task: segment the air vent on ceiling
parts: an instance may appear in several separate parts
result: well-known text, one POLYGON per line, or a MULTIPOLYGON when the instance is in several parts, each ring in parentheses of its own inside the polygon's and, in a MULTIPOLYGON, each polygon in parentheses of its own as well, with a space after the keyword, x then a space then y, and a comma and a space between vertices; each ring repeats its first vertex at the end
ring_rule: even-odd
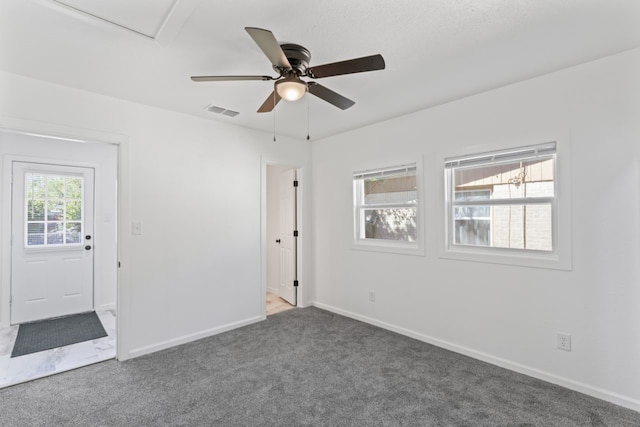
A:
POLYGON ((212 105, 208 105, 205 109, 206 110, 213 113, 221 114, 226 116, 233 117, 238 116, 239 112, 212 105))

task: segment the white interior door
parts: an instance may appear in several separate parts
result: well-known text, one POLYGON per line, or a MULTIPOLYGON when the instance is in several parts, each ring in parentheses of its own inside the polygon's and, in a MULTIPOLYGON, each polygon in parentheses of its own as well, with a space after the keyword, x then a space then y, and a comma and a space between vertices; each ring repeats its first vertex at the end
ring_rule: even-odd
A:
POLYGON ((16 324, 93 310, 93 286, 94 172, 92 168, 20 162, 13 162, 12 177, 11 312, 11 323, 16 324))
POLYGON ((296 239, 294 232, 296 225, 296 200, 294 182, 296 179, 296 169, 289 169, 280 173, 280 207, 279 211, 280 217, 280 255, 279 259, 280 263, 280 284, 279 289, 280 297, 284 299, 293 305, 296 305, 297 290, 293 283, 296 278, 296 239))

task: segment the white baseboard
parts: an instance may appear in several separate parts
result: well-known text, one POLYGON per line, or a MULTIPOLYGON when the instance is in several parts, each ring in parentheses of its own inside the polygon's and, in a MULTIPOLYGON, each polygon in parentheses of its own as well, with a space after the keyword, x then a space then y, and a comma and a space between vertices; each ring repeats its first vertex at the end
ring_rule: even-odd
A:
POLYGON ((275 288, 267 287, 267 292, 273 293, 274 294, 279 295, 279 291, 275 288))
POLYGON ((213 328, 195 333, 186 335, 151 345, 137 348, 131 350, 126 358, 119 358, 119 360, 124 360, 137 357, 194 341, 205 338, 245 326, 265 320, 267 316, 259 316, 240 321, 227 324, 219 327, 213 328))
POLYGON ((579 392, 616 404, 635 411, 640 412, 640 401, 611 391, 576 381, 511 361, 436 338, 408 329, 335 307, 314 301, 311 305, 324 310, 357 320, 416 339, 420 341, 458 353, 507 369, 579 392))
POLYGON ((108 304, 103 304, 95 307, 94 310, 97 311, 104 311, 111 310, 115 311, 116 309, 116 304, 114 303, 110 303, 108 304))

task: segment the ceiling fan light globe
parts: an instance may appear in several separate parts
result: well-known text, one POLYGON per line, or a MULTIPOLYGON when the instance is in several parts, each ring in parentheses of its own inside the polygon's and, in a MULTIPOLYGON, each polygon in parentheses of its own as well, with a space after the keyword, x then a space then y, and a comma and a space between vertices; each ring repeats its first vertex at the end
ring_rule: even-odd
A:
POLYGON ((289 101, 296 101, 303 97, 307 90, 307 85, 303 81, 295 79, 290 80, 282 80, 276 83, 276 90, 279 96, 283 99, 289 101))

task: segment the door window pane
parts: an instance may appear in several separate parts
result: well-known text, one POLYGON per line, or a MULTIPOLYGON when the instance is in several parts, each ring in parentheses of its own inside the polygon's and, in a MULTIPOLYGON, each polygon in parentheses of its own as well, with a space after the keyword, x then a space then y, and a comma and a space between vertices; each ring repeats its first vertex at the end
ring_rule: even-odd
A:
POLYGON ((50 199, 54 199, 64 198, 64 178, 57 176, 47 176, 47 197, 50 199))
POLYGON ((47 232, 48 234, 55 233, 60 233, 62 232, 64 228, 63 229, 64 226, 62 222, 47 222, 47 232))
POLYGON ((76 244, 82 243, 83 205, 82 197, 84 181, 82 177, 74 176, 54 175, 38 173, 25 173, 25 240, 26 246, 38 246, 76 244))
POLYGON ((64 204, 62 200, 47 200, 47 221, 59 221, 64 219, 64 204))
POLYGON ((63 244, 64 240, 64 237, 62 233, 58 233, 50 234, 48 232, 47 237, 47 245, 58 245, 63 244))
POLYGON ((45 218, 44 200, 28 200, 27 207, 27 221, 43 221, 45 218))
POLYGON ((72 224, 71 222, 66 224, 66 236, 65 234, 66 243, 81 243, 81 223, 77 222, 72 224))
POLYGON ((44 234, 44 223, 31 223, 29 224, 28 225, 28 234, 44 234))
POLYGON ((44 245, 44 237, 45 223, 28 223, 27 238, 29 245, 44 245))
POLYGON ((66 221, 77 221, 81 220, 81 209, 82 205, 80 201, 71 201, 66 203, 66 221))
POLYGON ((43 200, 45 197, 45 188, 46 181, 44 176, 38 176, 31 175, 27 178, 26 187, 26 191, 28 195, 29 199, 36 200, 43 200))
POLYGON ((27 239, 27 245, 30 246, 40 246, 44 245, 44 233, 42 234, 28 234, 27 239))
POLYGON ((71 177, 66 179, 66 199, 81 199, 82 182, 82 178, 73 178, 71 177))

